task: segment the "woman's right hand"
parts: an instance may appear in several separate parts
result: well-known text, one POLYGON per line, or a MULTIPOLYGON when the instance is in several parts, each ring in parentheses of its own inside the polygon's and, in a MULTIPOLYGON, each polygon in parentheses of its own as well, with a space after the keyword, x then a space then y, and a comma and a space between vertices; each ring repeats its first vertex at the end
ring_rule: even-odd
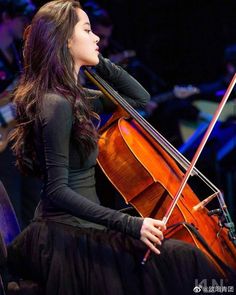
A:
POLYGON ((162 231, 166 229, 166 227, 163 222, 163 221, 150 218, 144 218, 140 233, 140 240, 148 246, 154 253, 159 254, 160 254, 159 248, 158 250, 155 245, 161 245, 161 241, 162 241, 164 237, 162 231))

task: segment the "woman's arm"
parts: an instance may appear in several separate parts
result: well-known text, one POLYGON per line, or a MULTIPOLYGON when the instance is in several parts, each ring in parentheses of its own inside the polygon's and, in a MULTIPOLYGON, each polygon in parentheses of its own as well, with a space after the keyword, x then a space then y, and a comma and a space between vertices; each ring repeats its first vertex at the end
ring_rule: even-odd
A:
POLYGON ((42 137, 44 148, 45 167, 44 167, 46 183, 45 187, 46 197, 50 199, 56 206, 72 214, 73 215, 92 222, 104 225, 111 229, 114 229, 131 235, 137 238, 140 238, 140 231, 143 221, 141 218, 133 217, 111 209, 99 205, 90 201, 74 191, 68 186, 69 164, 69 149, 73 118, 72 107, 71 103, 63 97, 53 94, 45 96, 40 116, 40 121, 42 128, 42 137))
MULTIPOLYGON (((143 108, 147 103, 150 99, 150 95, 141 85, 141 84, 130 75, 121 67, 116 65, 108 59, 104 58, 100 53, 99 58, 99 64, 95 67, 98 74, 106 81, 124 98, 129 102, 129 104, 135 108, 143 108)), ((107 98, 102 94, 97 96, 99 99, 95 103, 95 111, 97 108, 99 112, 108 112, 114 110, 114 104, 107 98)), ((92 90, 91 94, 94 92, 92 90)))

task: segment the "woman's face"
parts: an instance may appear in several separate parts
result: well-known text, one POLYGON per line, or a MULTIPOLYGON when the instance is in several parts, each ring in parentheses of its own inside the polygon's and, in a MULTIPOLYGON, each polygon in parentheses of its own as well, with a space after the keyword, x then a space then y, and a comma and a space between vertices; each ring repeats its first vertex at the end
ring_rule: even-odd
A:
POLYGON ((75 63, 75 69, 77 73, 78 73, 81 66, 87 65, 92 66, 98 64, 99 60, 98 56, 99 52, 99 48, 97 44, 99 41, 99 37, 92 32, 89 19, 86 13, 81 9, 77 9, 77 14, 80 21, 75 25, 74 30, 72 37, 68 41, 68 47, 73 58, 75 63))

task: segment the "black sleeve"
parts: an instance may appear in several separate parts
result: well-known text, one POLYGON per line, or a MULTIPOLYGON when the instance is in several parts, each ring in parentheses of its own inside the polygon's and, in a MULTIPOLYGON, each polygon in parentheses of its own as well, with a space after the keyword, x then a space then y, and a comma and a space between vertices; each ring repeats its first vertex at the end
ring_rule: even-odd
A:
MULTIPOLYGON (((100 53, 99 58, 99 64, 95 68, 97 73, 115 89, 121 96, 127 100, 132 107, 137 108, 143 108, 150 99, 150 95, 141 85, 141 84, 130 75, 121 67, 116 65, 108 59, 104 58, 100 53)), ((110 100, 103 95, 99 96, 99 101, 95 102, 97 104, 96 106, 101 113, 102 111, 106 112, 114 109, 114 105, 112 104, 110 100), (98 106, 99 102, 102 105, 98 106)))
POLYGON ((76 216, 89 221, 107 226, 108 228, 117 230, 131 235, 136 238, 140 238, 140 230, 143 222, 142 218, 132 217, 126 214, 99 205, 88 200, 71 189, 68 185, 69 153, 69 148, 71 131, 73 119, 72 108, 71 103, 64 98, 58 95, 50 95, 45 96, 40 114, 40 121, 42 128, 42 138, 44 146, 44 150, 46 181, 45 188, 46 196, 56 205, 76 216))
POLYGON ((100 90, 96 90, 92 89, 84 88, 84 92, 85 96, 89 99, 93 110, 94 111, 99 114, 104 113, 109 113, 115 111, 116 107, 116 106, 111 100, 106 97, 105 96, 100 90))

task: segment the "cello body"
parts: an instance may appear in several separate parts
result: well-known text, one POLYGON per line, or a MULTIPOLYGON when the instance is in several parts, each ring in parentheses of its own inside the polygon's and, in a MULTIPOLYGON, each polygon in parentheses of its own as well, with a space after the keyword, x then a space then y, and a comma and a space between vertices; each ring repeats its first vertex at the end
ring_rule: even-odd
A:
MULTIPOLYGON (((183 177, 183 173, 177 164, 157 142, 133 119, 128 119, 118 116, 116 117, 120 119, 110 121, 103 127, 101 136, 99 140, 99 150, 98 163, 107 177, 128 204, 132 205, 142 217, 150 217, 158 219, 162 219, 166 212, 177 191, 183 177)), ((227 277, 227 271, 223 266, 228 266, 236 272, 236 246, 229 240, 227 228, 220 227, 217 216, 208 216, 208 211, 205 207, 195 211, 194 208, 200 201, 189 185, 186 185, 177 204, 174 209, 172 214, 167 223, 167 229, 165 233, 165 237, 179 239, 193 244, 202 250, 212 261, 223 275, 227 277)))

